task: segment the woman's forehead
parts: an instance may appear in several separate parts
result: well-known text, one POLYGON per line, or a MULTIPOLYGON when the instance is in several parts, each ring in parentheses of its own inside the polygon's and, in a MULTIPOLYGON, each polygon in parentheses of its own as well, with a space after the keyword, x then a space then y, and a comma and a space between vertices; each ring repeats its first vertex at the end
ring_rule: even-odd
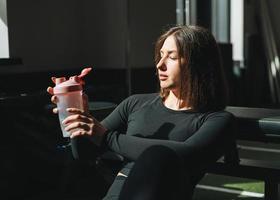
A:
POLYGON ((171 35, 167 37, 164 42, 162 46, 161 51, 173 51, 171 52, 176 51, 177 53, 177 47, 175 39, 173 35, 171 35))

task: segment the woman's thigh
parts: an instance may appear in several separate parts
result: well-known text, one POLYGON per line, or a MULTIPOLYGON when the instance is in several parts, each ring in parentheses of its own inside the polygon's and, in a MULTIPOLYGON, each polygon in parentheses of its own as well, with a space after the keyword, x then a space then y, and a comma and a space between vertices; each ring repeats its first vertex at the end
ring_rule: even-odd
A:
POLYGON ((120 194, 120 199, 125 200, 152 200, 171 199, 182 200, 191 199, 190 197, 192 194, 192 187, 189 180, 188 171, 181 157, 177 155, 177 153, 170 149, 166 147, 162 146, 152 146, 144 151, 137 160, 135 164, 131 170, 128 177, 122 182, 122 186, 120 194))
POLYGON ((120 192, 121 192, 123 185, 126 179, 126 176, 124 175, 117 175, 113 183, 109 189, 106 195, 103 199, 104 200, 115 200, 119 199, 120 192))

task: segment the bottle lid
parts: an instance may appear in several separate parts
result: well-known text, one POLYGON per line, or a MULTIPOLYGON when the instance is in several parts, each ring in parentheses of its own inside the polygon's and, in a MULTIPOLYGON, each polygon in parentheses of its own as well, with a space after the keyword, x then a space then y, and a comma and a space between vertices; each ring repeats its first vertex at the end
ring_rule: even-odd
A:
POLYGON ((54 77, 54 81, 56 85, 53 89, 54 94, 59 94, 66 93, 70 92, 79 91, 83 89, 82 85, 84 84, 84 81, 81 79, 85 76, 91 71, 91 68, 87 68, 83 69, 80 75, 71 76, 67 81, 65 77, 55 78, 54 77))
POLYGON ((70 78, 69 80, 62 82, 61 82, 57 84, 56 85, 53 90, 54 92, 54 94, 59 94, 71 92, 82 90, 82 85, 74 79, 70 78))

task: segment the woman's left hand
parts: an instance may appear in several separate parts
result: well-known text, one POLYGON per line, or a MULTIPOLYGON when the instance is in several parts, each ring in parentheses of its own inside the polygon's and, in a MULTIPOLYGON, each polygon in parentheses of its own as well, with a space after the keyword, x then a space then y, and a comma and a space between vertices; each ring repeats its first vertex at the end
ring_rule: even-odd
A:
POLYGON ((104 135, 104 134, 107 130, 101 123, 87 112, 80 109, 74 108, 67 108, 67 113, 68 111, 71 115, 64 119, 62 123, 65 127, 65 130, 69 132, 70 133, 70 137, 73 138, 79 136, 88 136, 92 138, 94 143, 98 145, 100 144, 104 135))

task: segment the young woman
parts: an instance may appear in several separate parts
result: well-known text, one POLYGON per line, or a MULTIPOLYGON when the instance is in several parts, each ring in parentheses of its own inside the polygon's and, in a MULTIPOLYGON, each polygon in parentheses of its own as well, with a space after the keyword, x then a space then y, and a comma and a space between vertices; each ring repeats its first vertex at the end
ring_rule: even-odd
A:
MULTIPOLYGON (((226 152, 233 142, 232 124, 233 116, 224 110, 227 98, 227 89, 221 63, 219 50, 216 41, 210 32, 202 27, 192 26, 177 26, 171 28, 159 37, 155 47, 155 59, 160 88, 160 93, 132 95, 126 99, 106 118, 101 123, 85 111, 70 107, 68 111, 73 114, 64 120, 65 130, 70 131, 72 138, 77 137, 88 136, 102 149, 109 149, 124 157, 123 165, 104 199, 191 199, 193 188, 204 174, 206 169, 226 152)), ((48 88, 48 92, 53 95, 52 88, 48 88)), ((56 97, 52 96, 52 101, 56 102, 56 97)))

